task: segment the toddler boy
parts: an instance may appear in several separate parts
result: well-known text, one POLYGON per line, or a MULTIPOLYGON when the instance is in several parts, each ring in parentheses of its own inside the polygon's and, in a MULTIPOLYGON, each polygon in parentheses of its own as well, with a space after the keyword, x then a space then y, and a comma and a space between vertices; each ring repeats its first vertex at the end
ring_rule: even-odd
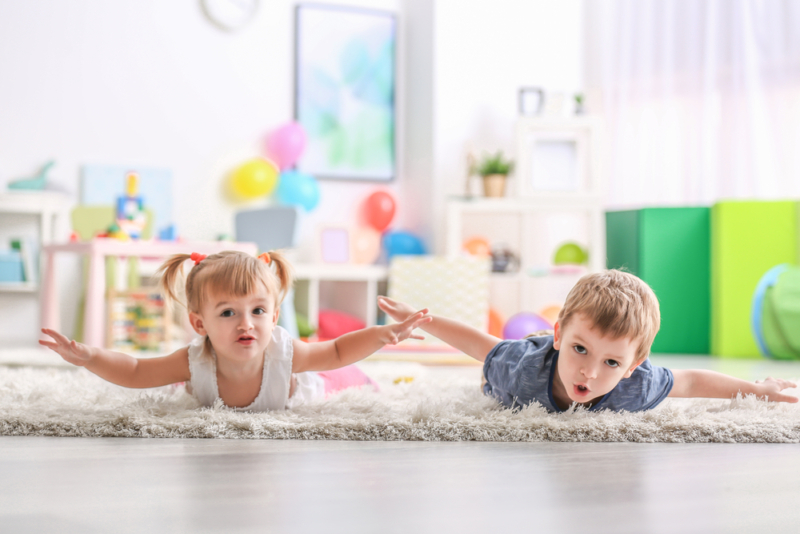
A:
MULTIPOLYGON (((615 269, 583 276, 570 292, 556 322, 553 335, 529 337, 521 340, 502 340, 457 321, 437 316, 420 328, 483 363, 484 393, 494 397, 507 407, 517 407, 537 402, 551 412, 563 411, 575 403, 593 410, 638 411, 654 408, 667 397, 691 397, 730 398, 738 394, 755 394, 758 398, 779 402, 797 402, 798 398, 780 392, 796 385, 792 382, 771 378, 753 383, 709 370, 672 370, 652 364, 648 359, 649 351, 660 325, 660 315, 657 298, 649 286, 633 275, 615 269)), ((417 311, 405 304, 380 296, 378 306, 399 323, 417 311)))

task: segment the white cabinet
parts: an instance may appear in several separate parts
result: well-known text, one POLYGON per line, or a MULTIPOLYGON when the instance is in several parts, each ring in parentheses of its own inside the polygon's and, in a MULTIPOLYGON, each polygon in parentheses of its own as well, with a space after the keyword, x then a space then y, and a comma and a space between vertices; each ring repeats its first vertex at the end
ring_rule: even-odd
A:
MULTIPOLYGON (((58 218, 62 217, 65 221, 68 213, 68 197, 62 193, 50 191, 21 191, 0 192, 0 239, 4 244, 11 238, 35 236, 38 248, 55 241, 58 218)), ((38 289, 38 283, 34 282, 24 283, 0 283, 0 292, 17 293, 35 293, 38 289)))

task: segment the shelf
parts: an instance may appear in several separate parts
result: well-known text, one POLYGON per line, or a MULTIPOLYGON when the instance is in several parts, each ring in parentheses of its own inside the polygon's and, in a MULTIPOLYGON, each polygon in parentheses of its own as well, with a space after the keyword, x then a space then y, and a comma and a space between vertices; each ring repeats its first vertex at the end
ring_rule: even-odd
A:
POLYGON ((18 282, 0 282, 0 293, 4 292, 9 293, 33 293, 38 291, 38 285, 34 283, 18 282))

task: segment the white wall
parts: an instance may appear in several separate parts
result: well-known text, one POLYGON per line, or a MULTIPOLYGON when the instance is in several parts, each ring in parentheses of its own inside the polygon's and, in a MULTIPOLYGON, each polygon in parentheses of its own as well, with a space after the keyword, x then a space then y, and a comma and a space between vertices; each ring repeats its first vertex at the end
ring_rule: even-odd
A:
MULTIPOLYGON (((501 150, 507 155, 515 156, 514 136, 519 87, 536 86, 549 91, 580 92, 583 88, 583 0, 563 0, 556 2, 545 0, 436 0, 406 0, 404 4, 411 38, 406 45, 406 77, 409 81, 406 93, 406 149, 407 173, 404 192, 407 203, 414 202, 414 228, 427 237, 437 252, 444 251, 444 203, 449 195, 464 195, 466 185, 466 155, 470 150, 478 153, 501 150)), ((473 179, 472 190, 477 193, 479 184, 473 179)))
MULTIPOLYGON (((175 182, 174 210, 180 233, 189 238, 208 239, 232 231, 232 214, 243 206, 227 203, 221 194, 224 175, 239 162, 260 152, 258 145, 269 130, 292 118, 293 86, 293 0, 263 0, 254 21, 237 33, 223 33, 205 19, 198 0, 86 0, 63 2, 56 0, 0 1, 0 184, 31 174, 50 157, 58 162, 50 176, 77 196, 80 165, 87 163, 153 166, 172 168, 175 182)), ((396 226, 415 230, 436 250, 441 250, 443 199, 462 192, 467 148, 512 150, 518 87, 525 85, 571 90, 581 87, 581 0, 357 0, 335 2, 401 12, 398 85, 400 178, 387 186, 400 197, 396 226)), ((379 184, 323 181, 321 205, 303 221, 301 241, 309 247, 318 223, 353 224, 358 203, 379 184)), ((32 298, 0 295, 0 316, 18 318, 0 325, 0 340, 21 337, 34 340, 37 314, 32 298)), ((62 311, 68 325, 76 306, 77 283, 65 296, 62 311)), ((62 279, 74 282, 79 275, 76 265, 66 269, 62 279)))
MULTIPOLYGON (((85 0, 66 2, 58 0, 0 1, 0 188, 13 179, 30 175, 50 157, 58 161, 50 176, 77 198, 80 168, 84 163, 134 165, 171 168, 174 178, 174 215, 181 234, 187 238, 212 239, 222 233, 232 234, 233 213, 244 206, 224 201, 223 184, 225 174, 243 160, 259 154, 259 145, 268 131, 293 118, 293 31, 295 2, 288 0, 264 0, 251 23, 237 33, 222 32, 205 19, 199 0, 85 0)), ((321 205, 302 221, 301 239, 310 249, 318 223, 353 224, 359 202, 380 184, 321 181, 321 205)), ((0 340, 35 339, 37 315, 34 297, 0 294, 0 317, 13 317, 0 325, 0 340)), ((69 333, 76 305, 75 294, 65 287, 79 275, 77 267, 65 261, 61 285, 65 288, 62 313, 69 333)), ((399 0, 355 0, 336 3, 398 11, 399 0)), ((396 223, 402 226, 404 215, 401 208, 396 223)), ((387 185, 396 191, 401 179, 387 185)))

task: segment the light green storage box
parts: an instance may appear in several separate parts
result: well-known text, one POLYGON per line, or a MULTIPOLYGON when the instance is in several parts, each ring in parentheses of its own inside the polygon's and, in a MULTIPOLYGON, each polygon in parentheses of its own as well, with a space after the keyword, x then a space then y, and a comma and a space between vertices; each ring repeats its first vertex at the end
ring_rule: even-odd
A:
POLYGON ((797 262, 798 244, 798 222, 797 203, 792 201, 727 201, 715 204, 712 208, 711 224, 712 238, 711 268, 712 272, 711 295, 712 314, 711 319, 711 351, 714 355, 736 358, 760 358, 759 351, 751 330, 750 319, 752 300, 756 286, 763 275, 778 264, 797 262))
POLYGON ((652 287, 659 301, 661 316, 661 328, 655 339, 651 350, 655 353, 709 354, 710 314, 710 209, 706 207, 651 208, 607 213, 607 267, 621 268, 638 276, 652 287))

